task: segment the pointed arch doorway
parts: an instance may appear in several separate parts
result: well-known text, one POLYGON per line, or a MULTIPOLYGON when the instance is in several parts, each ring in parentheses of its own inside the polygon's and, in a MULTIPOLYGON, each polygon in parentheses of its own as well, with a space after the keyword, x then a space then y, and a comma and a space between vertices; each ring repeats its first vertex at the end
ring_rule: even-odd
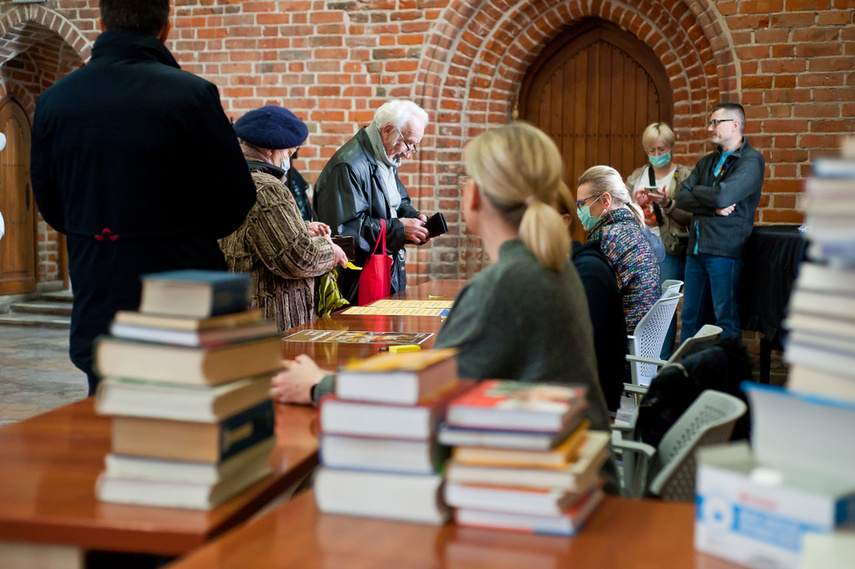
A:
MULTIPOLYGON (((646 126, 652 122, 663 121, 671 124, 673 117, 673 95, 665 68, 653 50, 632 34, 605 20, 591 18, 571 27, 550 43, 532 65, 523 81, 518 109, 520 117, 544 130, 558 145, 565 163, 565 181, 575 194, 575 181, 590 165, 605 164, 615 168, 625 177, 647 160, 640 143, 640 136, 646 126)), ((578 224, 575 238, 584 239, 578 224)))
POLYGON ((7 139, 6 147, 0 152, 0 207, 5 223, 5 235, 0 241, 0 295, 30 293, 36 291, 36 208, 29 176, 30 148, 30 124, 25 112, 13 97, 9 96, 0 101, 0 132, 4 133, 7 139))

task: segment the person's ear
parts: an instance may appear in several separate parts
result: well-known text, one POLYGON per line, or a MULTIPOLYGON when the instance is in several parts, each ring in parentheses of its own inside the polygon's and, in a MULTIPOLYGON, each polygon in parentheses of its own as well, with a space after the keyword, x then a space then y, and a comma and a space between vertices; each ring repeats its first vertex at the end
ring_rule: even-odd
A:
POLYGON ((612 204, 612 198, 611 194, 607 193, 604 193, 602 199, 602 204, 604 208, 605 211, 609 211, 612 204))
POLYGON ((482 205, 483 199, 477 186, 474 179, 470 178, 467 182, 467 185, 469 190, 467 193, 469 201, 469 205, 470 209, 475 210, 481 209, 482 205))
POLYGON ((158 39, 163 43, 165 43, 171 30, 171 20, 167 20, 166 24, 158 36, 158 39))
POLYGON ((574 222, 574 218, 572 214, 568 213, 563 213, 565 214, 561 214, 561 216, 564 222, 567 227, 572 229, 574 222))

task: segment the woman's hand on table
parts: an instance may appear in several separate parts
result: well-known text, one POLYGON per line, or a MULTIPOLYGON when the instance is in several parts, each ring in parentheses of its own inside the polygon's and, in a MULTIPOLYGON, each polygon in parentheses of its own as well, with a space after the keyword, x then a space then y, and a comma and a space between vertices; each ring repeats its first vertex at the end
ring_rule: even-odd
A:
POLYGON ((312 387, 321 381, 329 372, 320 368, 309 355, 301 354, 293 360, 284 360, 285 369, 274 375, 271 381, 271 390, 275 398, 281 403, 313 404, 311 395, 312 387))

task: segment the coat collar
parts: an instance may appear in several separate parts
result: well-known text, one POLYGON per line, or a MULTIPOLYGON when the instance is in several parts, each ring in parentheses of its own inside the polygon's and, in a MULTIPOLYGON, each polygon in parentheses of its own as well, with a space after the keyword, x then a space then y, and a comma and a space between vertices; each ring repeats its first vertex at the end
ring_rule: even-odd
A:
POLYGON ((158 38, 141 32, 117 29, 106 31, 100 34, 93 45, 92 54, 92 59, 100 58, 119 57, 123 59, 144 60, 155 61, 165 65, 180 69, 179 65, 171 53, 158 38))

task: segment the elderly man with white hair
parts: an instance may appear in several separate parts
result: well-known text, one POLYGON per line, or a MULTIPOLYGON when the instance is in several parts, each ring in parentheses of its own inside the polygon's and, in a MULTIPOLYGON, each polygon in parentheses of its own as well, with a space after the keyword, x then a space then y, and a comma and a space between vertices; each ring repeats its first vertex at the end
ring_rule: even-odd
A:
MULTIPOLYGON (((333 155, 322 171, 315 185, 314 204, 319 221, 329 225, 336 234, 355 236, 356 264, 362 267, 379 239, 383 220, 386 227, 386 251, 392 258, 390 293, 402 291, 406 286, 404 246, 406 242, 419 244, 428 241, 428 232, 424 225, 428 218, 414 208, 405 188, 398 177, 398 169, 403 158, 414 157, 428 122, 428 114, 413 102, 406 100, 393 100, 384 104, 376 110, 373 122, 360 130, 333 155)), ((352 304, 357 303, 360 272, 347 269, 339 269, 339 288, 352 304)))

